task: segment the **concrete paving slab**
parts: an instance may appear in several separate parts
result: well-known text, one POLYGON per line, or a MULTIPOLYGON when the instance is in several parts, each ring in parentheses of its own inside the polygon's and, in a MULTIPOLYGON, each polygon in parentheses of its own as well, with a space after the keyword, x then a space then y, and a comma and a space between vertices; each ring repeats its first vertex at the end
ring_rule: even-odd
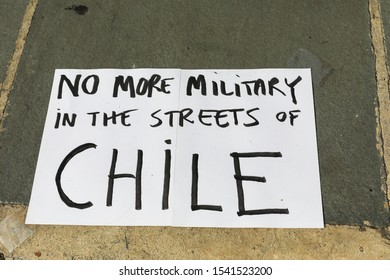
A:
POLYGON ((29 1, 27 0, 3 0, 0 4, 0 58, 0 84, 4 81, 7 69, 8 64, 12 58, 15 46, 16 39, 17 39, 24 13, 29 1))
POLYGON ((36 11, 7 109, 7 116, 3 123, 5 131, 0 134, 0 201, 28 204, 53 76, 55 68, 124 68, 141 67, 194 68, 267 68, 286 67, 300 49, 308 50, 326 69, 334 69, 314 89, 315 99, 320 167, 325 220, 329 224, 341 224, 383 226, 389 225, 389 212, 382 178, 383 162, 377 147, 375 110, 377 105, 376 96, 374 59, 371 48, 369 15, 367 1, 292 1, 288 0, 270 1, 127 1, 104 2, 86 1, 79 7, 70 1, 47 1, 41 0, 36 11))
MULTIPOLYGON (((308 260, 312 259, 325 260, 345 259, 349 260, 362 259, 375 259, 390 260, 390 236, 389 229, 375 229, 367 227, 335 226, 328 226, 324 229, 237 229, 203 228, 140 227, 99 227, 77 226, 50 226, 28 225, 35 233, 10 254, 0 242, 0 250, 6 260, 51 260, 55 259, 66 260, 98 260, 102 259, 125 260, 150 259, 225 260, 259 260, 280 259, 284 260, 297 259, 308 260)), ((7 205, 0 208, 0 220, 10 216, 20 222, 24 221, 27 207, 18 205, 7 205)))

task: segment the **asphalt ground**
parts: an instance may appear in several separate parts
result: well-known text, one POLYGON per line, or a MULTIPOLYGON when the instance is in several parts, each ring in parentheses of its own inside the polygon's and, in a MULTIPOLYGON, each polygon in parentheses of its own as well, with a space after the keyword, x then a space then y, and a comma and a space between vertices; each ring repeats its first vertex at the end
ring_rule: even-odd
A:
MULTIPOLYGON (((389 113, 387 109, 388 92, 380 93, 378 76, 388 77, 387 67, 390 32, 390 4, 385 1, 368 1, 286 1, 122 1, 108 2, 86 1, 79 3, 68 1, 3 1, 0 10, 1 27, 0 77, 2 81, 0 100, 1 109, 0 155, 0 201, 3 205, 3 218, 15 210, 21 222, 29 201, 54 71, 58 68, 175 68, 219 69, 309 67, 313 70, 313 79, 322 195, 326 227, 337 232, 339 225, 359 235, 367 226, 373 229, 374 240, 386 237, 386 229, 389 225, 389 212, 387 192, 387 136, 386 123, 389 113), (384 28, 379 33, 379 43, 375 43, 372 27, 384 28), (383 57, 377 54, 381 39, 387 51, 383 57), (379 69, 380 62, 386 66, 379 69)), ((35 233, 56 230, 60 240, 74 239, 80 229, 85 239, 92 230, 94 236, 101 236, 100 229, 38 227, 33 227, 35 233)), ((172 256, 147 238, 148 251, 137 241, 133 241, 138 250, 128 257, 149 258, 142 251, 156 252, 148 256, 154 258, 172 256)), ((260 241, 249 240, 249 231, 240 230, 248 240, 243 239, 240 244, 249 247, 241 255, 232 253, 228 256, 258 258, 268 255, 249 253, 250 246, 262 252, 267 248, 249 245, 260 241)), ((77 249, 71 254, 57 254, 41 243, 41 247, 47 249, 46 258, 71 258, 72 254, 82 258, 99 258, 99 250, 77 255, 77 249)), ((176 256, 200 258, 211 255, 202 250, 185 250, 186 254, 179 253, 179 249, 195 247, 187 244, 175 248, 176 256)), ((326 240, 320 231, 303 233, 299 231, 289 232, 299 240, 302 234, 313 235, 313 240, 326 240)), ((285 240, 282 247, 272 253, 271 258, 286 256, 290 248, 285 240)), ((372 250, 372 258, 387 256, 387 247, 372 250)), ((218 244, 222 247, 214 257, 222 256, 223 248, 234 242, 226 237, 218 244)), ((167 229, 146 229, 151 239, 161 232, 167 229)), ((229 231, 218 230, 212 233, 209 242, 229 231)), ((169 230, 173 236, 184 236, 192 232, 169 230)), ((127 237, 129 228, 118 228, 113 230, 127 237)), ((20 250, 20 258, 34 258, 38 255, 26 255, 20 250)), ((286 240, 289 233, 272 231, 286 240)), ((142 236, 141 229, 134 229, 133 237, 142 236)), ((296 257, 306 258, 303 248, 296 257)), ((37 238, 28 243, 37 247, 37 238)), ((328 259, 338 249, 328 251, 328 259)), ((205 230, 193 229, 199 233, 207 234, 205 230)), ((330 244, 335 235, 323 243, 330 244)), ((101 256, 110 258, 106 250, 101 256)))

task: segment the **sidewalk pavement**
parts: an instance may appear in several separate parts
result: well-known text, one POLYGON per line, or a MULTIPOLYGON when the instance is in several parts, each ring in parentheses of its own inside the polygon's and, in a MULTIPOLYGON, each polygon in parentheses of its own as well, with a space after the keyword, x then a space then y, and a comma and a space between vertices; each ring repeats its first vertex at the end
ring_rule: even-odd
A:
POLYGON ((0 221, 9 216, 22 223, 29 201, 54 71, 58 68, 195 68, 203 69, 311 67, 313 72, 313 77, 322 195, 326 228, 322 230, 156 228, 36 226, 28 226, 34 233, 12 252, 0 249, 7 258, 46 259, 157 258, 254 258, 390 258, 389 238, 388 173, 389 105, 386 49, 390 51, 390 4, 386 1, 321 1, 302 0, 252 1, 189 1, 124 1, 102 2, 87 0, 77 4, 73 1, 47 0, 13 1, 7 0, 0 3, 0 81, 2 85, 0 99, 0 203, 0 221))

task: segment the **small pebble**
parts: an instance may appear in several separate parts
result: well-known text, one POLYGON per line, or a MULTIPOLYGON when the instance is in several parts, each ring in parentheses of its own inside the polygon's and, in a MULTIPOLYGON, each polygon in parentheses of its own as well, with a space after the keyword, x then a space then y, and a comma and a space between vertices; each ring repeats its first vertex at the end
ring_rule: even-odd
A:
POLYGON ((41 257, 41 252, 40 251, 36 251, 34 254, 36 255, 34 256, 41 257))

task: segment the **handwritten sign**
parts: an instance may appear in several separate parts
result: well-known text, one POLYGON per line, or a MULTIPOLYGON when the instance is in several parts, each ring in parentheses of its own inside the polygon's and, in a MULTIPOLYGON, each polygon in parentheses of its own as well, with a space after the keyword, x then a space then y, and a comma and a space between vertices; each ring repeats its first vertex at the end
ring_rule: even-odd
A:
POLYGON ((323 220, 316 139, 315 120, 310 69, 203 70, 157 69, 100 69, 88 70, 62 69, 55 72, 49 105, 26 223, 34 224, 189 226, 204 227, 323 227, 323 220))

